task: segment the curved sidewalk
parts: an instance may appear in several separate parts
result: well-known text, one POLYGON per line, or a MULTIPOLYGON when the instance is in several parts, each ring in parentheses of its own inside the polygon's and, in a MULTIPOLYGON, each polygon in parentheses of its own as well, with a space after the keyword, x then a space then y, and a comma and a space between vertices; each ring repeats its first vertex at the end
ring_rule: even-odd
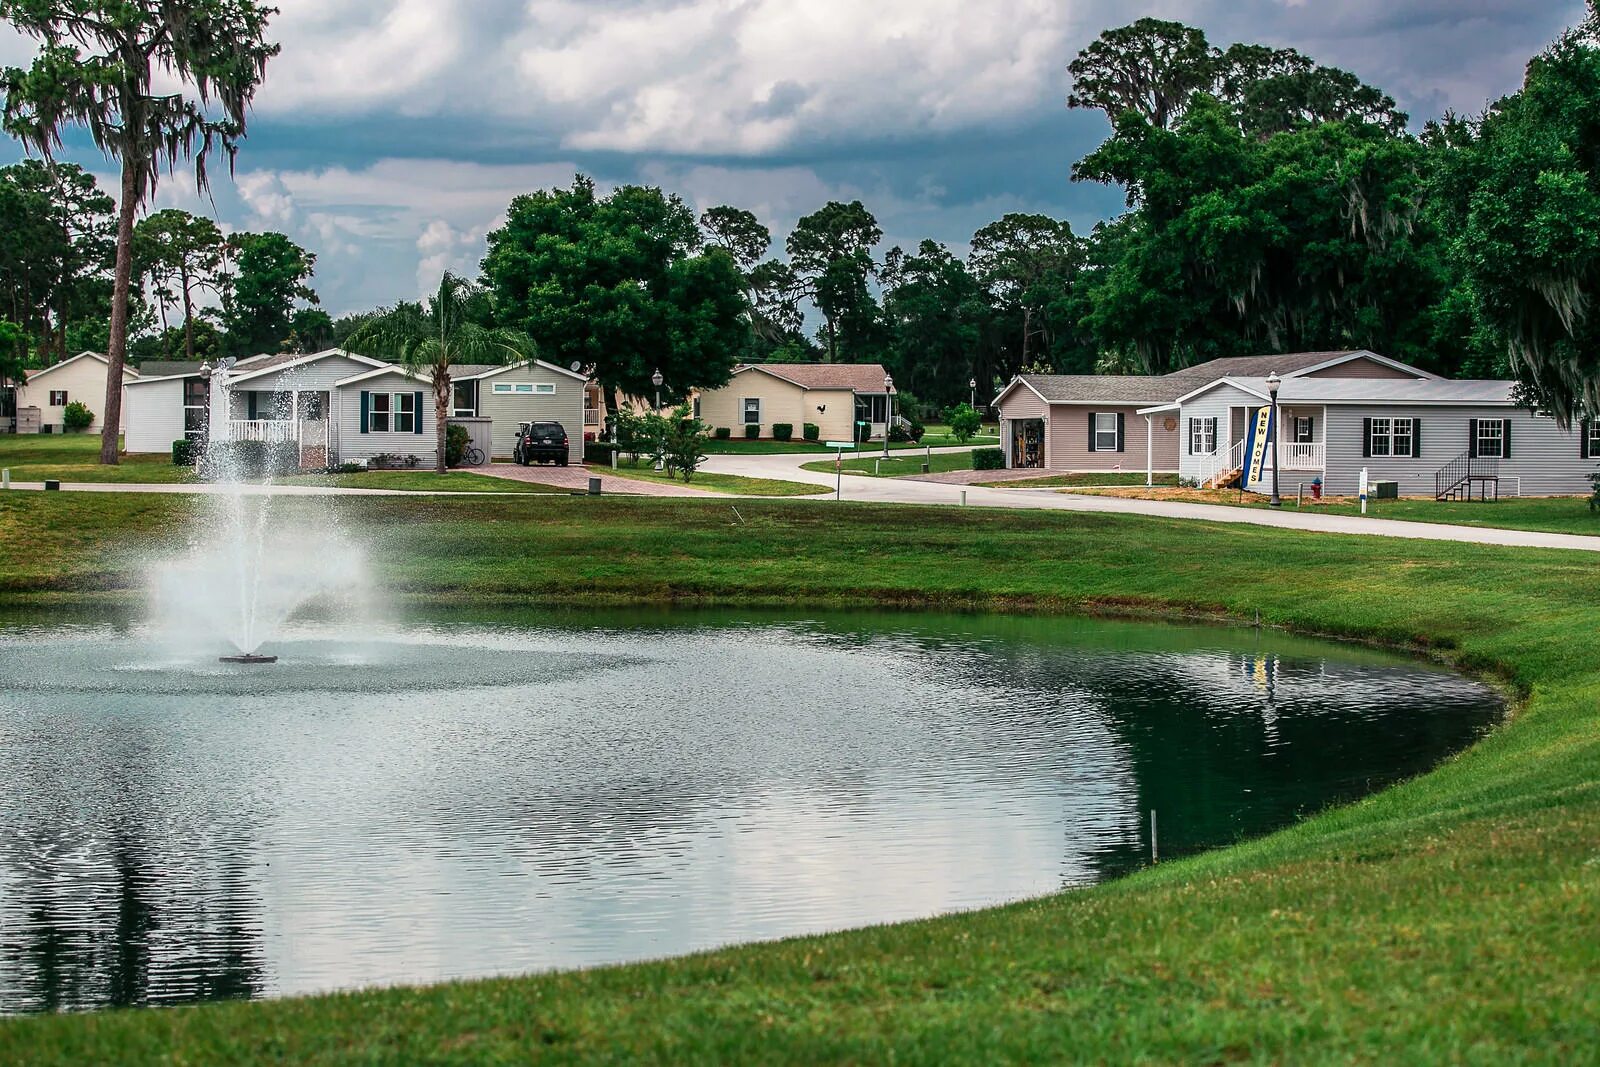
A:
MULTIPOLYGON (((960 505, 964 494, 967 506, 1133 515, 1272 527, 1311 532, 1600 552, 1600 536, 1590 536, 1322 514, 1262 510, 1173 501, 1159 501, 1022 489, 977 488, 915 479, 865 477, 844 475, 843 500, 932 505, 960 505)), ((802 481, 834 487, 835 475, 804 470, 801 465, 819 458, 813 455, 715 456, 708 459, 704 469, 724 473, 802 481)))

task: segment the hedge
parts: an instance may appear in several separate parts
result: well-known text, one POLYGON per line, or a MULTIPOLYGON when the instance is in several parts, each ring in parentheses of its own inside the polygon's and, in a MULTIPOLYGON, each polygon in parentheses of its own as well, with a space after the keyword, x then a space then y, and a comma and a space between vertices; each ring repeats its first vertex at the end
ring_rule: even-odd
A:
POLYGON ((754 440, 759 438, 760 434, 760 428, 759 424, 746 424, 744 428, 746 439, 754 440))
POLYGON ((1003 469, 1005 464, 1005 456, 1003 450, 998 448, 986 448, 973 450, 973 469, 978 470, 996 470, 1003 469))
POLYGON ((778 423, 772 425, 772 438, 778 441, 788 441, 792 439, 793 429, 792 424, 782 423, 778 423))
POLYGON ((820 428, 817 424, 805 423, 803 426, 803 439, 809 441, 816 441, 820 439, 820 428))

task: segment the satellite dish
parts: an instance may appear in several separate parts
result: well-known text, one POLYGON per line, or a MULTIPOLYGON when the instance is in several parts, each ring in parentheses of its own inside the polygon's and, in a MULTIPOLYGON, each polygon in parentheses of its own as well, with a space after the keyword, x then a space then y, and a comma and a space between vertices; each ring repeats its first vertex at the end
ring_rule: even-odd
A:
POLYGON ((231 368, 236 362, 236 357, 224 357, 221 361, 222 366, 225 370, 231 368))
POLYGON ((580 372, 582 364, 578 361, 573 361, 570 365, 570 369, 574 372, 580 372))

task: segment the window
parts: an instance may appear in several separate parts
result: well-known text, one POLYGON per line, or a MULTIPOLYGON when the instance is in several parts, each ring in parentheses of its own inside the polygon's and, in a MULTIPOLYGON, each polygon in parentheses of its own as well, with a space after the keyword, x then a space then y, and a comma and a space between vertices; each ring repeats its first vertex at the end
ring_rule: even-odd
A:
POLYGON ((1475 423, 1474 445, 1473 454, 1479 457, 1498 458, 1506 458, 1507 419, 1477 419, 1475 423))
POLYGON ((1293 442, 1299 444, 1307 444, 1314 443, 1314 425, 1312 416, 1295 416, 1293 426, 1293 442))
POLYGON ((184 422, 185 436, 189 438, 197 438, 203 435, 207 426, 208 404, 208 382, 201 378, 184 379, 183 388, 184 422))
POLYGON ((1217 425, 1218 421, 1216 417, 1189 419, 1190 449, 1190 454, 1214 454, 1217 449, 1217 425))
POLYGON ((1114 452, 1119 451, 1118 417, 1116 413, 1091 413, 1090 419, 1092 428, 1091 439, 1091 452, 1114 452))
POLYGON ((701 397, 697 394, 693 399, 692 414, 695 419, 701 418, 701 397))
POLYGON ((459 417, 474 417, 477 413, 477 381, 468 381, 452 382, 452 415, 459 417))
POLYGON ((761 400, 757 398, 747 398, 742 400, 743 421, 745 425, 761 424, 761 400))
POLYGON ((1600 458, 1600 422, 1590 422, 1585 425, 1584 432, 1586 436, 1587 447, 1584 453, 1584 458, 1600 458))
POLYGON ((416 397, 414 393, 402 393, 392 394, 391 399, 393 415, 393 431, 399 433, 415 433, 417 414, 415 404, 416 397))
POLYGON ((1373 418, 1367 421, 1369 444, 1365 454, 1372 457, 1399 457, 1407 458, 1415 456, 1415 420, 1411 418, 1373 418))
POLYGON ((68 395, 66 390, 51 390, 49 394, 49 402, 50 406, 63 407, 67 405, 68 401, 68 395))
POLYGON ((391 395, 386 393, 371 393, 370 398, 369 425, 369 432, 389 432, 391 428, 391 395))

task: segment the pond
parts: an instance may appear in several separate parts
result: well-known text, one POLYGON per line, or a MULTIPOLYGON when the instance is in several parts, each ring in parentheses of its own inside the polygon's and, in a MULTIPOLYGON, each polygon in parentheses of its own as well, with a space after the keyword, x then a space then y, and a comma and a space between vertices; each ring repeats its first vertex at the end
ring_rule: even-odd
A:
POLYGON ((0 626, 0 1011, 19 1012, 276 995, 592 965, 979 907, 1108 879, 1150 862, 1150 811, 1156 810, 1162 859, 1257 835, 1429 768, 1497 723, 1503 707, 1488 688, 1425 664, 1367 650, 1255 631, 1051 618, 874 614, 538 613, 418 619, 387 634, 354 641, 308 624, 269 645, 279 664, 239 668, 159 645, 138 627, 113 625, 0 626))

